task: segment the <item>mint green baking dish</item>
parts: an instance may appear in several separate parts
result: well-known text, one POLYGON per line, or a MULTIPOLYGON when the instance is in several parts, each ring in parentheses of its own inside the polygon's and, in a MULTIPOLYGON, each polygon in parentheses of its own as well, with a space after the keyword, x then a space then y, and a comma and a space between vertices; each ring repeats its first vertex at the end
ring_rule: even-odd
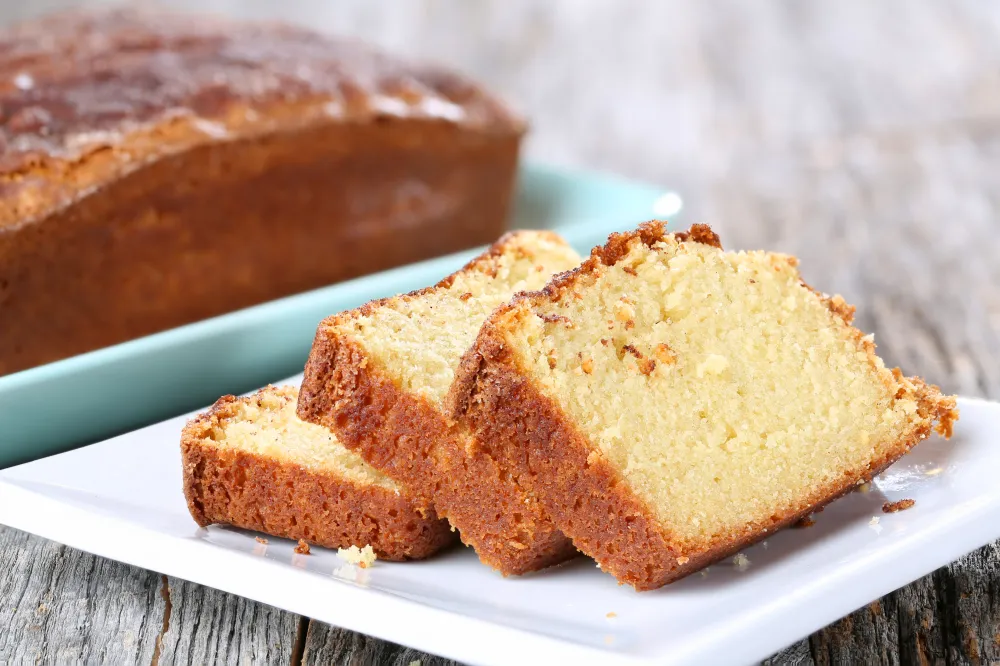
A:
MULTIPOLYGON (((302 370, 318 322, 328 315, 373 299, 426 286, 455 270, 480 250, 471 250, 379 273, 271 302, 24 371, 0 377, 0 468, 54 454, 204 406, 225 393, 241 393, 302 370)), ((650 218, 674 218, 681 210, 681 199, 670 190, 610 176, 528 164, 521 171, 512 227, 556 229, 582 253, 604 240, 609 232, 626 229, 650 218)))

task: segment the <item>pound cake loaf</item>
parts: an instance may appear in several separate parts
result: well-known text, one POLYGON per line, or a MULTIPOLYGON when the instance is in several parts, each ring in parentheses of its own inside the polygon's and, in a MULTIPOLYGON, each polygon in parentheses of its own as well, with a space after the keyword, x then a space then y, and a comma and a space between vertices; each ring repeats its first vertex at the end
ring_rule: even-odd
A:
POLYGON ((655 221, 632 233, 614 235, 575 271, 557 277, 540 292, 523 295, 491 315, 463 361, 448 401, 451 416, 493 447, 488 450, 511 476, 535 494, 558 527, 604 570, 640 590, 656 588, 711 563, 795 521, 868 480, 928 436, 933 428, 948 437, 957 415, 955 399, 918 379, 887 368, 875 354, 873 340, 851 326, 853 311, 840 297, 820 295, 801 281, 794 257, 766 252, 724 252, 710 228, 696 225, 687 233, 669 234, 655 221))
POLYGON ((181 443, 185 495, 192 516, 199 525, 226 524, 332 548, 370 545, 378 556, 391 561, 426 558, 456 540, 446 521, 438 519, 431 509, 418 508, 398 485, 342 446, 326 428, 302 422, 295 415, 297 388, 269 386, 250 397, 221 397, 210 410, 189 422, 183 431, 181 443))
POLYGON ((504 231, 524 123, 471 81, 440 68, 405 63, 350 40, 330 38, 302 28, 178 14, 146 7, 57 14, 0 31, 0 314, 0 375, 351 277, 490 242, 504 231))
POLYGON ((518 232, 504 236, 485 253, 432 288, 378 301, 329 318, 320 324, 305 371, 297 412, 302 419, 332 428, 347 447, 359 452, 369 463, 402 484, 459 530, 462 540, 473 547, 483 562, 504 574, 520 574, 563 561, 576 553, 570 542, 551 523, 534 496, 512 481, 486 452, 491 444, 476 441, 463 431, 453 427, 444 411, 444 401, 462 356, 490 312, 521 290, 541 288, 553 273, 577 266, 581 258, 558 236, 545 232, 518 232))

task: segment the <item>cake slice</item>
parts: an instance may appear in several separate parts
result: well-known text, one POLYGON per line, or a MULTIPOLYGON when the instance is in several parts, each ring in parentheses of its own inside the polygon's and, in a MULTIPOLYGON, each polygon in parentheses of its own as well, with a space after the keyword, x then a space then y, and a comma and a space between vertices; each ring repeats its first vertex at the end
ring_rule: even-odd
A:
POLYGON ((222 396, 209 411, 190 421, 183 431, 181 443, 185 495, 192 516, 200 526, 221 523, 332 548, 370 545, 380 558, 391 560, 426 558, 455 540, 449 526, 431 511, 416 506, 397 484, 365 463, 359 456, 345 449, 327 429, 300 421, 295 414, 298 391, 295 387, 268 387, 249 397, 222 396))
POLYGON ((820 295, 801 282, 794 257, 766 252, 725 253, 711 229, 696 224, 688 233, 666 234, 662 224, 652 221, 633 233, 614 235, 577 270, 555 278, 543 291, 523 295, 491 315, 464 360, 448 402, 451 415, 483 441, 493 443, 489 451, 512 478, 534 492, 558 527, 606 571, 641 590, 655 588, 697 570, 793 522, 871 478, 936 430, 947 437, 957 416, 955 398, 942 396, 938 388, 888 369, 875 354, 873 340, 851 326, 853 311, 840 297, 820 295))
POLYGON ((486 453, 490 444, 478 443, 460 428, 454 427, 444 410, 444 401, 462 357, 490 312, 521 290, 540 289, 555 272, 576 267, 581 259, 560 237, 548 232, 516 232, 503 237, 482 255, 435 286, 406 295, 380 300, 326 319, 319 326, 305 372, 298 408, 300 418, 332 428, 347 447, 358 452, 372 465, 400 483, 459 530, 463 542, 474 547, 483 562, 506 575, 525 573, 565 560, 576 552, 571 543, 554 527, 533 496, 506 475, 486 453))

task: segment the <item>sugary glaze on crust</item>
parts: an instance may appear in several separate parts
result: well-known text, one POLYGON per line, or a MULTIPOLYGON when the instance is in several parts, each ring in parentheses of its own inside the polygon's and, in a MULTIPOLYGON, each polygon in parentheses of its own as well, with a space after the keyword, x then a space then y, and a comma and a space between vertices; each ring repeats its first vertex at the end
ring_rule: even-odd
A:
POLYGON ((237 22, 213 16, 190 16, 149 8, 65 12, 11 27, 0 35, 0 227, 36 219, 147 162, 201 144, 330 123, 365 123, 397 119, 442 123, 489 134, 521 135, 525 123, 469 80, 441 68, 401 62, 353 40, 328 37, 306 29, 277 24, 237 22))
MULTIPOLYGON (((543 300, 556 301, 566 296, 580 277, 617 262, 637 240, 651 247, 666 235, 662 223, 652 222, 629 234, 614 234, 606 246, 597 248, 578 270, 559 275, 541 292, 523 295, 497 312, 485 323, 476 342, 464 358, 448 399, 450 415, 485 441, 505 443, 489 452, 520 482, 535 492, 558 526, 571 538, 579 549, 594 558, 620 581, 642 590, 656 588, 710 564, 794 522, 872 478, 929 435, 932 422, 939 433, 949 437, 957 414, 954 400, 916 378, 904 379, 898 369, 892 373, 916 399, 923 424, 866 469, 845 472, 842 478, 804 497, 798 510, 774 516, 751 526, 749 533, 727 535, 692 550, 689 543, 682 553, 674 537, 660 524, 649 507, 626 484, 620 472, 600 456, 591 455, 594 448, 560 406, 537 386, 506 344, 502 326, 530 313, 532 304, 543 300)), ((706 227, 697 225, 686 234, 677 239, 720 247, 717 236, 706 227)), ((838 297, 821 297, 832 312, 849 324, 854 310, 838 297)), ((857 346, 874 358, 874 345, 855 330, 857 346)))
POLYGON ((183 430, 181 441, 184 492, 191 515, 199 525, 226 524, 332 548, 371 545, 380 558, 398 561, 428 557, 456 540, 447 523, 438 518, 432 509, 418 509, 411 498, 384 486, 359 483, 334 473, 287 462, 248 451, 218 446, 211 438, 211 432, 236 415, 234 408, 240 400, 254 400, 224 395, 208 411, 192 419, 183 430))
MULTIPOLYGON (((522 574, 562 562, 576 554, 576 549, 545 515, 537 499, 513 482, 481 444, 471 438, 425 397, 405 390, 372 360, 365 349, 338 330, 344 322, 368 314, 396 299, 414 299, 451 286, 459 274, 473 271, 489 273, 496 267, 496 258, 510 250, 515 235, 509 233, 459 271, 431 287, 393 298, 376 301, 325 320, 318 328, 300 392, 298 414, 304 420, 329 427, 347 447, 360 453, 371 465, 407 487, 426 506, 432 506, 459 530, 464 543, 474 547, 481 560, 504 575, 522 574)), ((555 234, 545 234, 549 239, 561 241, 555 234)))

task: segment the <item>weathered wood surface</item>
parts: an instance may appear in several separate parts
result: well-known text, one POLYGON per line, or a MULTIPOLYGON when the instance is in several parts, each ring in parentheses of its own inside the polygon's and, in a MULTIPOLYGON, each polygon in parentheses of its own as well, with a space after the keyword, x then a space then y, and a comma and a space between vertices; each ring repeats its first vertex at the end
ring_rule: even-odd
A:
MULTIPOLYGON (((1000 3, 981 1, 828 0, 819 2, 562 0, 540 3, 533 0, 425 0, 384 4, 350 0, 274 4, 268 0, 184 0, 184 4, 291 18, 368 38, 403 52, 457 63, 518 104, 534 119, 528 154, 535 158, 608 170, 676 187, 684 193, 689 217, 715 224, 730 247, 768 247, 798 254, 807 280, 858 305, 858 324, 874 333, 885 360, 965 395, 1000 398, 1000 3)), ((0 663, 203 663, 442 664, 450 662, 187 583, 97 558, 0 527, 0 663)), ((860 610, 770 658, 768 664, 1000 664, 1000 546, 993 544, 860 610)), ((69 0, 5 3, 0 14, 24 16, 69 0)))

